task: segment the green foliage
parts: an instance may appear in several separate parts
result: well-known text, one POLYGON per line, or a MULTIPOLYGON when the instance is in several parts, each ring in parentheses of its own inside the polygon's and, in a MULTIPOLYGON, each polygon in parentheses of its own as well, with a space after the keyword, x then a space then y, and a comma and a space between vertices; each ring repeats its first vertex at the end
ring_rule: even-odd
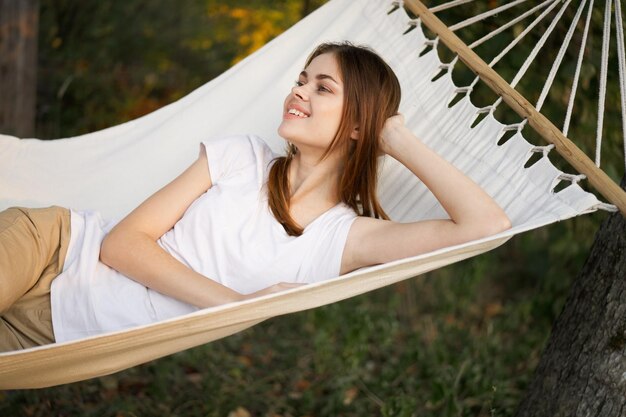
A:
POLYGON ((174 101, 220 74, 231 65, 267 42, 293 24, 324 1, 239 1, 191 0, 174 4, 165 0, 135 0, 108 2, 85 2, 74 0, 41 2, 39 55, 37 137, 49 138, 74 136, 104 128, 139 117, 174 101))
MULTIPOLYGON (((107 377, 48 389, 0 392, 0 415, 17 416, 63 415, 68 416, 376 416, 511 416, 532 376, 551 326, 561 309, 571 282, 581 268, 602 215, 581 217, 517 236, 501 248, 481 256, 378 291, 315 310, 273 319, 237 335, 107 377)), ((86 2, 59 0, 41 3, 39 94, 39 136, 71 136, 123 122, 171 102, 210 79, 290 25, 323 1, 243 1, 191 0, 174 4, 163 0, 131 0, 124 2, 86 2)), ((595 130, 596 71, 589 64, 584 69, 571 136, 583 139, 583 148, 590 151, 595 130)), ((557 83, 544 111, 556 122, 562 116, 569 90, 567 80, 573 72, 572 53, 568 51, 567 74, 557 83)), ((621 175, 615 113, 607 113, 605 167, 614 178, 621 175)), ((537 38, 530 38, 495 69, 509 81, 537 38)), ((455 21, 503 3, 489 0, 441 14, 444 20, 455 21)), ((530 97, 538 97, 536 86, 544 83, 546 68, 532 68, 520 89, 530 97)), ((493 40, 478 49, 481 56, 494 57, 512 37, 493 40)), ((460 32, 470 39, 497 26, 496 21, 460 32)), ((471 98, 485 106, 496 98, 479 87, 471 98)), ((461 86, 473 80, 473 75, 459 66, 453 75, 461 86)), ((601 37, 594 31, 590 56, 596 60, 601 37)), ((609 102, 615 103, 617 88, 609 88, 609 102)), ((498 117, 511 117, 503 110, 498 117)), ((556 35, 562 40, 563 28, 556 35)), ((445 57, 445 47, 438 50, 445 57)))

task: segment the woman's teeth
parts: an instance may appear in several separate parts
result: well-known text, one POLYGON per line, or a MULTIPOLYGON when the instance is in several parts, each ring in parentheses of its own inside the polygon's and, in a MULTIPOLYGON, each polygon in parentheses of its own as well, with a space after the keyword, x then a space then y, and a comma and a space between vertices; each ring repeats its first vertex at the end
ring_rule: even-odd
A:
POLYGON ((288 112, 290 114, 292 114, 302 118, 306 118, 309 117, 309 116, 295 109, 289 109, 288 112))

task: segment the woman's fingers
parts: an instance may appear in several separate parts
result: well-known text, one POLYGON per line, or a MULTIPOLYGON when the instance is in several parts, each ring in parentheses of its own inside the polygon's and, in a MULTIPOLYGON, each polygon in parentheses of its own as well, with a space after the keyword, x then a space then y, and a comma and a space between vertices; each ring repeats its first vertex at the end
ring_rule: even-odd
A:
POLYGON ((276 284, 268 288, 268 289, 272 290, 269 292, 279 292, 285 290, 299 287, 307 284, 299 283, 292 283, 283 282, 276 284))
POLYGON ((261 296, 269 294, 275 293, 302 286, 307 284, 301 283, 293 283, 281 282, 271 286, 245 296, 245 299, 255 298, 261 296))
POLYGON ((397 113, 387 119, 381 131, 379 139, 380 147, 381 151, 392 156, 394 156, 395 145, 394 141, 396 136, 398 136, 401 130, 405 129, 405 124, 404 117, 401 113, 397 113))

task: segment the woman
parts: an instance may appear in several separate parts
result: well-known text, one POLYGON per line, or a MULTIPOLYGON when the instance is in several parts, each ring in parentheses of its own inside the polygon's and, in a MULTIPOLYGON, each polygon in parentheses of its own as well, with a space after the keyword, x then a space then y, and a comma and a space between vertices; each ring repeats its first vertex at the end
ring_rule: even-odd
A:
POLYGON ((379 56, 365 48, 344 43, 320 45, 310 56, 286 100, 278 133, 288 142, 287 156, 277 158, 258 137, 241 135, 204 142, 197 160, 181 175, 145 201, 111 230, 94 214, 55 208, 37 210, 11 209, 0 214, 0 262, 13 265, 1 275, 0 312, 0 348, 6 350, 68 340, 153 322, 203 308, 271 293, 349 272, 362 267, 383 263, 494 234, 511 226, 502 209, 477 185, 421 143, 404 125, 403 117, 397 113, 400 100, 400 86, 392 70, 379 56), (386 153, 406 166, 433 192, 451 218, 403 224, 389 221, 376 196, 377 157, 386 153), (36 260, 14 263, 25 253, 41 253, 36 260))

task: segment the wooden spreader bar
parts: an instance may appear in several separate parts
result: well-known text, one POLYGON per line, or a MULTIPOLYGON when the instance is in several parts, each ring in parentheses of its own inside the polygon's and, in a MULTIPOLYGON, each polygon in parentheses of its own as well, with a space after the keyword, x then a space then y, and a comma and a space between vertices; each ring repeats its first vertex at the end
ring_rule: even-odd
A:
POLYGON ((438 36, 441 41, 452 51, 490 88, 521 117, 528 120, 528 124, 549 143, 554 144, 557 152, 564 158, 579 172, 585 175, 593 187, 605 198, 619 209, 622 215, 626 217, 626 192, 623 190, 570 140, 548 119, 543 115, 527 100, 490 67, 443 23, 418 0, 405 0, 404 4, 416 15, 420 18, 421 22, 438 36))

